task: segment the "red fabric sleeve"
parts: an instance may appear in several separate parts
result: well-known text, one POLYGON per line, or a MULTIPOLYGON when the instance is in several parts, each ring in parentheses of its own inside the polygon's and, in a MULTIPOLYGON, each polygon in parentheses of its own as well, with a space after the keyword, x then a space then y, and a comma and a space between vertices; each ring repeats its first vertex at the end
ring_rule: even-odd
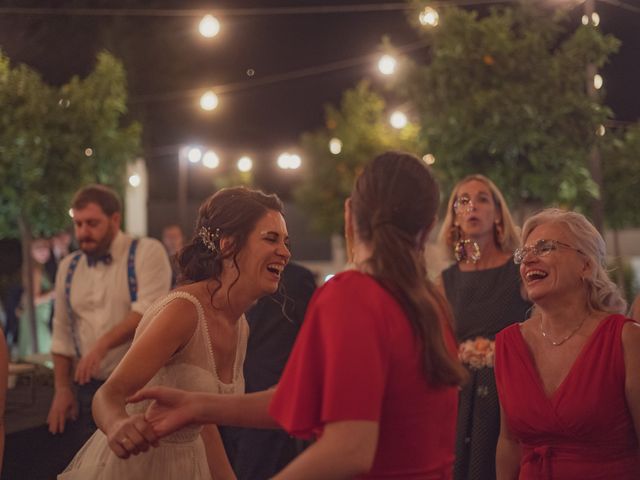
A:
POLYGON ((310 304, 305 320, 270 407, 270 413, 288 433, 307 438, 318 434, 326 423, 347 420, 379 420, 389 365, 389 350, 385 340, 389 337, 385 320, 385 303, 396 302, 375 280, 364 274, 352 271, 336 276, 316 292, 310 304))

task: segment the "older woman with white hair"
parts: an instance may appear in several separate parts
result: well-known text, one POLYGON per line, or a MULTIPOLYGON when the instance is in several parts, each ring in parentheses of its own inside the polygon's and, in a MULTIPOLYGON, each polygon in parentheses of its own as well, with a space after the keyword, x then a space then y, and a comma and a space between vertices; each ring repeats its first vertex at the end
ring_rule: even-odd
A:
POLYGON ((495 371, 501 409, 501 428, 496 457, 497 479, 609 479, 626 480, 637 479, 640 468, 640 325, 622 315, 627 306, 616 286, 609 278, 604 265, 605 245, 601 235, 582 214, 549 208, 529 218, 523 228, 523 246, 516 251, 514 258, 529 297, 534 303, 533 313, 527 321, 507 327, 497 335, 495 371))

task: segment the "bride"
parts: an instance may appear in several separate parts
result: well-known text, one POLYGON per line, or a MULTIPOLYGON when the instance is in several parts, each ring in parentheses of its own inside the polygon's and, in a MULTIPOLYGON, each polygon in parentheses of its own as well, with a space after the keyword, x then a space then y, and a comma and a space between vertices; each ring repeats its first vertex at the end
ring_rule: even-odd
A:
POLYGON ((58 478, 62 480, 85 479, 121 480, 147 478, 160 479, 205 479, 234 478, 215 425, 200 427, 186 427, 159 441, 144 417, 145 405, 125 405, 125 399, 144 386, 163 385, 185 390, 215 393, 244 393, 244 383, 242 370, 249 328, 243 314, 259 297, 276 292, 281 273, 290 257, 287 231, 280 200, 275 196, 244 188, 232 188, 218 191, 200 206, 194 239, 178 254, 182 285, 149 308, 141 321, 130 349, 116 369, 97 393, 93 402, 93 414, 99 429, 80 450, 67 468, 58 478), (142 455, 150 444, 159 446, 142 455))

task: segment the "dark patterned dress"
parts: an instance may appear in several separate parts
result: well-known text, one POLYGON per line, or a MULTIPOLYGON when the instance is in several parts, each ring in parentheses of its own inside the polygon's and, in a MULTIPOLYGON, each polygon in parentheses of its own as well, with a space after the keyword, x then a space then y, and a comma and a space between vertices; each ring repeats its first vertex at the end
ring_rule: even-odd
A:
MULTIPOLYGON (((442 272, 442 278, 447 298, 452 307, 455 320, 455 332, 459 343, 480 337, 493 340, 499 331, 511 324, 524 321, 531 304, 521 298, 521 284, 517 265, 511 260, 499 267, 475 271, 460 271, 456 263, 442 272)), ((467 366, 470 373, 469 383, 461 390, 457 425, 456 456, 454 475, 455 480, 488 480, 495 479, 495 453, 499 430, 499 407, 493 367, 474 368, 467 366)))

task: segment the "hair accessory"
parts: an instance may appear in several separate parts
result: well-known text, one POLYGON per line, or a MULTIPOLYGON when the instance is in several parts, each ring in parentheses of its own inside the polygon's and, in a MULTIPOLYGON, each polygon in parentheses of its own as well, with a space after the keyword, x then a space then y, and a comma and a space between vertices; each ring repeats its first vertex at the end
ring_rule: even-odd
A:
POLYGON ((481 252, 478 243, 472 240, 468 239, 461 239, 456 242, 454 246, 454 255, 457 262, 463 261, 466 263, 471 263, 476 264, 480 260, 481 256, 481 252), (471 246, 473 251, 469 254, 467 250, 467 245, 471 246))
POLYGON ((220 251, 216 243, 219 239, 221 234, 220 228, 216 228, 213 232, 206 226, 202 226, 199 231, 198 234, 203 243, 212 253, 216 254, 220 251))

